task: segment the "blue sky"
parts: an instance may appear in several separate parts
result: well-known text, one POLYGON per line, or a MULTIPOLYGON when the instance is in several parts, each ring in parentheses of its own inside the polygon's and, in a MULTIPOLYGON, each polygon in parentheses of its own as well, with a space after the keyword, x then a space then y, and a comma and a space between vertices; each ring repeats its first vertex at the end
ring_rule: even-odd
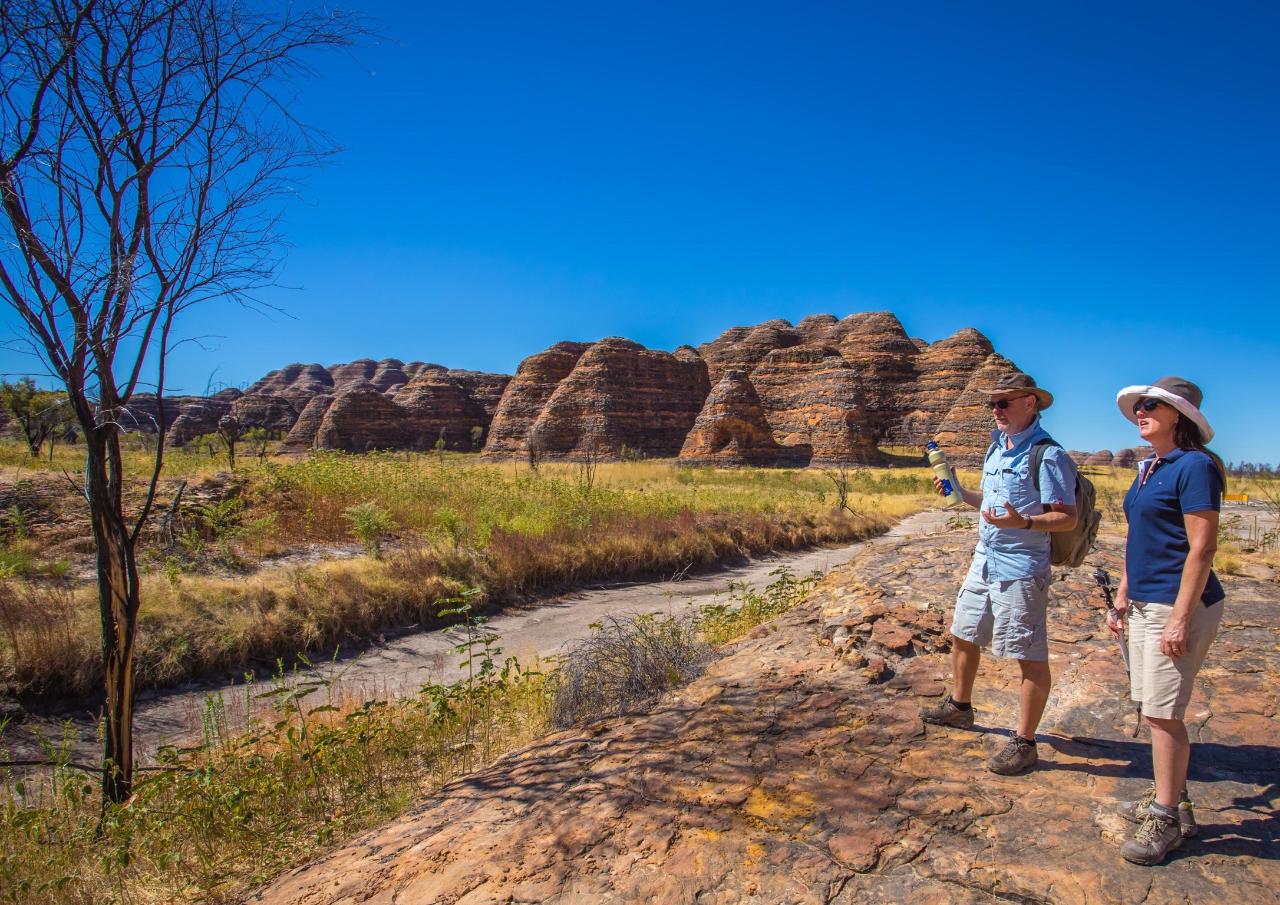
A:
MULTIPOLYGON (((933 340, 975 326, 1059 397, 1045 423, 1070 448, 1117 448, 1137 440, 1112 403, 1118 387, 1176 372, 1200 383, 1226 459, 1280 462, 1280 406, 1267 391, 1280 353, 1280 66, 1280 6, 1266 3, 1033 3, 433 4, 370 0, 362 5, 385 37, 365 47, 318 61, 319 78, 304 85, 294 109, 345 148, 287 209, 288 258, 278 288, 262 295, 291 317, 215 305, 190 313, 180 332, 206 338, 176 354, 171 379, 183 391, 244 384, 287 362, 393 357, 504 372, 555 341, 623 335, 658 349, 706 341, 730 326, 824 312, 894 310, 911 334, 933 340)), ((6 373, 32 368, 3 352, 6 373)))

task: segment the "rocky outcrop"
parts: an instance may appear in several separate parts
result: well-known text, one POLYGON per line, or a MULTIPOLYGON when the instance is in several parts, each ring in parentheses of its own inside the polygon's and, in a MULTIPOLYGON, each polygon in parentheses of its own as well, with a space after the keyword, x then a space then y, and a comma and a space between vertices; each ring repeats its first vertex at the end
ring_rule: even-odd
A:
POLYGON ((295 363, 269 373, 246 390, 246 395, 262 395, 283 397, 290 400, 300 410, 310 399, 319 394, 332 392, 334 383, 331 373, 320 364, 307 364, 295 363))
POLYGON ((718 383, 724 372, 731 368, 749 373, 772 351, 799 345, 803 339, 786 320, 774 320, 754 327, 735 327, 726 331, 713 341, 698 347, 697 352, 706 363, 710 383, 718 383))
POLYGON ((709 392, 706 364, 700 360, 647 349, 624 338, 610 337, 588 346, 567 376, 558 383, 530 429, 527 440, 543 455, 572 461, 592 457, 615 457, 631 451, 644 456, 668 457, 677 455, 709 392))
POLYGON ((974 373, 994 351, 991 342, 980 332, 972 328, 964 328, 953 335, 923 348, 913 362, 918 377, 909 397, 911 409, 884 432, 885 439, 892 443, 920 448, 932 437, 963 393, 974 373))
POLYGON ((484 416, 483 423, 487 429, 495 414, 500 400, 511 379, 511 375, 456 369, 450 369, 447 373, 450 378, 458 383, 472 402, 479 407, 484 416))
POLYGON ((838 348, 855 373, 866 406, 869 425, 882 442, 906 442, 899 427, 915 407, 914 392, 918 373, 915 362, 922 352, 906 333, 899 320, 891 312, 872 312, 850 315, 838 324, 838 348))
POLYGON ((444 368, 437 366, 427 366, 392 396, 393 402, 403 410, 428 447, 434 447, 442 440, 445 449, 457 451, 476 451, 483 445, 484 435, 489 419, 482 407, 471 397, 463 383, 444 368))
POLYGON ((490 426, 488 440, 484 451, 485 455, 499 457, 523 457, 528 454, 528 434, 560 382, 571 373, 589 344, 583 343, 560 342, 543 352, 525 359, 505 388, 490 426))
POLYGON ((237 389, 227 389, 208 397, 194 397, 190 403, 183 405, 180 413, 166 433, 165 442, 172 446, 183 446, 195 437, 216 432, 220 419, 231 413, 232 404, 242 395, 237 389))
POLYGON ((751 466, 806 466, 814 453, 808 445, 785 447, 776 442, 763 405, 754 387, 742 370, 728 369, 712 390, 685 441, 679 454, 679 462, 686 465, 751 466))
POLYGON ((317 437, 327 412, 334 399, 334 394, 322 394, 313 397, 309 400, 281 445, 281 453, 303 453, 317 446, 317 437))
POLYGON ((298 417, 299 410, 290 398, 280 395, 270 395, 262 393, 252 393, 239 397, 231 406, 229 414, 235 419, 241 431, 253 428, 262 428, 271 436, 283 437, 291 430, 298 417))
POLYGON ((1114 456, 1112 452, 1104 449, 1088 455, 1083 464, 1093 466, 1109 467, 1113 465, 1114 456))
POLYGON ((411 412, 396 403, 366 379, 355 379, 345 382, 325 411, 317 432, 314 445, 315 449, 360 452, 383 449, 428 449, 435 438, 428 438, 424 428, 411 412))
POLYGON ((875 462, 879 457, 874 435, 869 426, 856 374, 843 357, 830 346, 804 345, 771 351, 752 373, 751 380, 758 393, 777 443, 789 447, 809 446, 812 450, 811 464, 819 465, 875 462))
POLYGON ((984 759, 1006 742, 1019 708, 1018 673, 984 657, 977 679, 976 732, 922 725, 917 709, 941 699, 948 686, 948 612, 973 549, 974 530, 876 542, 827 577, 805 603, 737 643, 702 676, 640 712, 549 735, 422 800, 405 814, 288 873, 249 900, 264 905, 353 905, 370 902, 721 905, 897 905, 901 903, 1112 905, 1140 902, 1275 902, 1280 877, 1273 809, 1280 776, 1280 734, 1275 689, 1280 681, 1280 604, 1270 583, 1225 577, 1231 601, 1187 715, 1194 746, 1189 788, 1202 829, 1158 869, 1123 862, 1118 849, 1135 828, 1116 813, 1117 802, 1138 796, 1150 779, 1150 742, 1129 737, 1134 722, 1124 665, 1103 625, 1103 603, 1089 594, 1092 567, 1120 568, 1123 540, 1112 534, 1080 569, 1050 586, 1049 643, 1055 685, 1041 724, 1038 769, 1017 777, 986 772, 984 759))
MULTIPOLYGON (((254 384, 234 413, 240 422, 290 434, 286 449, 299 452, 309 436, 317 436, 333 402, 322 402, 308 422, 293 430, 300 413, 317 397, 336 398, 353 385, 362 399, 371 387, 399 408, 371 402, 369 435, 360 442, 360 414, 345 401, 334 415, 342 425, 325 434, 341 438, 339 448, 431 448, 442 438, 449 450, 473 450, 480 444, 488 457, 523 458, 533 449, 552 459, 579 460, 587 456, 617 457, 627 450, 650 456, 676 456, 686 445, 696 461, 801 461, 808 446, 815 464, 877 462, 880 446, 920 447, 929 439, 963 444, 956 452, 964 462, 982 448, 990 428, 989 411, 973 380, 1016 369, 994 351, 988 338, 970 327, 932 344, 910 337, 892 312, 868 312, 839 319, 830 314, 809 315, 794 326, 784 320, 731 328, 701 347, 682 346, 673 353, 651 350, 616 336, 594 343, 560 343, 523 361, 515 377, 394 359, 362 359, 339 365, 296 364, 274 371, 254 384), (700 437, 688 436, 711 390, 730 371, 738 372, 752 385, 779 452, 750 438, 747 422, 713 407, 700 437), (389 422, 398 413, 405 420, 397 432, 389 422), (744 441, 748 452, 733 452, 744 441)), ((175 443, 214 429, 230 403, 217 398, 185 401, 167 408, 178 428, 175 443)), ((142 399, 133 417, 144 428, 149 419, 142 399)), ((734 399, 743 390, 735 378, 734 399)))

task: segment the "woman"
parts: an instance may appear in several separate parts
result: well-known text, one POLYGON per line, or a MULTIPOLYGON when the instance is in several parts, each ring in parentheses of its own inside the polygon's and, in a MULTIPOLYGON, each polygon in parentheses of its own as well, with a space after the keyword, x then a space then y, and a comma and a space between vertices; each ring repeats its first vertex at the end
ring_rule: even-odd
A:
POLYGON ((1121 412, 1138 426, 1140 437, 1154 448, 1154 455, 1139 464, 1139 473, 1123 501, 1128 527, 1125 567, 1116 602, 1116 615, 1108 614, 1110 629, 1119 635, 1128 610, 1132 700, 1139 704, 1151 730, 1154 784, 1145 796, 1121 806, 1120 814, 1142 824, 1121 850, 1125 860, 1154 866, 1196 830, 1186 786, 1190 746, 1183 720, 1196 675, 1217 632, 1224 606, 1224 591, 1212 570, 1225 474, 1221 459, 1206 448, 1214 433, 1199 407, 1204 396, 1196 385, 1180 377, 1165 377, 1151 385, 1126 387, 1116 395, 1121 412))

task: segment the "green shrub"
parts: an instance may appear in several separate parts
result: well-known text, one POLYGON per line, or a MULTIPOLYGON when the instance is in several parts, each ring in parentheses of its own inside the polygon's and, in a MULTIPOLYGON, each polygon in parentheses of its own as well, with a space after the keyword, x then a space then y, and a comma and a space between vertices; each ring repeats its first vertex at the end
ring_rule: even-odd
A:
POLYGON ((381 558, 381 546, 383 541, 395 528, 395 523, 390 514, 373 502, 366 502, 345 508, 342 513, 349 525, 351 533, 363 546, 368 553, 375 558, 381 558))

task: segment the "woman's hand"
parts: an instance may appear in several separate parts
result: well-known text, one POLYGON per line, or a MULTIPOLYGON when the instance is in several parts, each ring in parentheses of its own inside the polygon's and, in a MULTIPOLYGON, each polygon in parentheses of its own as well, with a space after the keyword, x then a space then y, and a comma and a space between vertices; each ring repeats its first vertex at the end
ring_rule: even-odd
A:
POLYGON ((1165 655, 1174 658, 1184 655, 1187 651, 1189 628, 1189 617, 1175 613, 1171 615, 1162 633, 1160 641, 1160 650, 1165 655))
POLYGON ((1113 608, 1109 608, 1107 612, 1107 625, 1115 637, 1119 637, 1123 634, 1124 621, 1128 606, 1128 601, 1122 595, 1118 595, 1113 604, 1113 608))

